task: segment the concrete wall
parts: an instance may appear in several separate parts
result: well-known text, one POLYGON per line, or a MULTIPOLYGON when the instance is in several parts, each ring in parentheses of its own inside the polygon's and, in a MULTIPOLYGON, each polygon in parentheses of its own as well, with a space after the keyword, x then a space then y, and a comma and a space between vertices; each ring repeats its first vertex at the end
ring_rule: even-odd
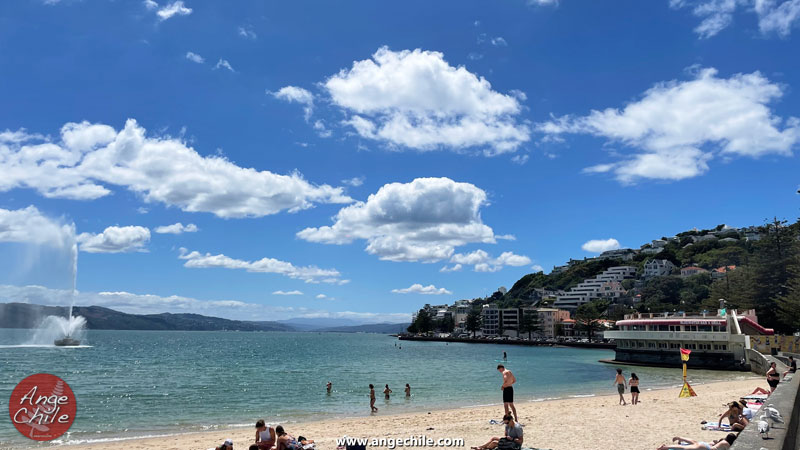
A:
MULTIPOLYGON (((775 392, 771 394, 767 400, 766 405, 771 405, 779 411, 785 420, 784 424, 775 423, 771 428, 768 439, 762 439, 757 427, 757 423, 763 414, 760 410, 747 427, 742 431, 733 446, 731 450, 749 450, 754 449, 777 450, 797 450, 800 446, 798 435, 800 428, 800 398, 798 394, 800 390, 800 372, 794 375, 790 375, 791 379, 782 380, 775 392)), ((781 373, 788 369, 778 363, 778 369, 781 373)))

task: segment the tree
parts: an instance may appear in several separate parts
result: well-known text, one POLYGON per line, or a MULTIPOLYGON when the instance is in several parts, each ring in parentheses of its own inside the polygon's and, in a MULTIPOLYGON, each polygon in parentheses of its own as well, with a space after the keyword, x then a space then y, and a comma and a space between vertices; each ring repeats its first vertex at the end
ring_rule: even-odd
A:
POLYGON ((425 309, 420 309, 417 314, 417 316, 412 326, 416 326, 415 327, 418 333, 426 333, 433 330, 433 320, 429 312, 425 309))
MULTIPOLYGON (((789 270, 790 277, 787 283, 785 293, 777 298, 776 301, 779 313, 779 319, 784 326, 787 332, 795 332, 800 330, 800 252, 795 248, 795 256, 792 258, 789 270)), ((795 243, 795 247, 799 247, 800 244, 795 243)))
POLYGON ((481 329, 482 323, 482 319, 480 311, 478 308, 473 308, 468 314, 465 321, 465 327, 467 331, 472 332, 474 338, 477 331, 481 329))
POLYGON ((522 315, 520 319, 519 325, 518 332, 528 333, 528 339, 531 340, 533 332, 539 332, 542 328, 540 323, 539 316, 537 311, 533 310, 534 311, 522 311, 522 315))
POLYGON ((589 339, 591 341, 595 331, 598 331, 601 327, 600 321, 603 315, 601 311, 606 308, 603 308, 600 301, 596 301, 587 303, 578 307, 575 314, 576 328, 586 331, 589 339))
POLYGON ((730 308, 737 309, 741 311, 754 308, 754 300, 757 295, 758 288, 755 283, 756 282, 754 271, 751 267, 743 266, 734 270, 726 272, 724 277, 713 282, 711 286, 710 295, 710 299, 707 304, 715 309, 719 299, 725 299, 730 308))

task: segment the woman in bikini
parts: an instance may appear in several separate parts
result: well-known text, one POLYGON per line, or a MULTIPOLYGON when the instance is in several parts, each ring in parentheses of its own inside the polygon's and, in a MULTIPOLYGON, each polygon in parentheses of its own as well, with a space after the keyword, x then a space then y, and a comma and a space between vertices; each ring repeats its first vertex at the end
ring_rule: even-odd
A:
POLYGON ((729 433, 725 438, 708 443, 687 438, 679 437, 673 437, 673 444, 665 444, 659 447, 657 450, 729 450, 732 444, 736 439, 737 435, 734 433, 729 433))
POLYGON ((728 404, 728 410, 721 415, 718 421, 719 426, 721 427, 723 419, 726 417, 728 418, 731 427, 731 431, 735 431, 738 432, 744 429, 744 427, 748 424, 748 420, 743 416, 738 402, 735 401, 728 404))
POLYGON ((389 387, 387 383, 383 392, 385 395, 385 399, 390 399, 390 395, 392 392, 392 391, 389 387))
POLYGON ((303 438, 297 439, 291 435, 285 432, 282 426, 279 425, 274 428, 277 435, 277 441, 276 450, 302 450, 305 445, 314 443, 314 441, 303 438))
POLYGON ((634 405, 638 404, 638 399, 640 391, 639 388, 639 378, 635 373, 631 373, 631 376, 628 382, 629 387, 630 385, 631 399, 631 404, 634 405))
POLYGON ((780 381, 780 375, 776 368, 776 363, 772 362, 770 365, 770 369, 767 371, 766 376, 767 381, 771 389, 771 393, 775 391, 780 381))

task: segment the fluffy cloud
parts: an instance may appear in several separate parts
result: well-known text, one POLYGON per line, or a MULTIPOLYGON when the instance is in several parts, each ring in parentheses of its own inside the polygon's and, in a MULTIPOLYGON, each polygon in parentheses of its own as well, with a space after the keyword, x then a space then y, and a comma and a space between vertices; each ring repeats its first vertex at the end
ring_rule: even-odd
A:
POLYGON ((244 270, 257 273, 270 273, 279 274, 290 278, 303 280, 307 283, 316 283, 345 284, 350 280, 341 280, 341 274, 335 269, 321 269, 315 266, 297 267, 291 263, 271 258, 265 258, 255 261, 248 261, 231 258, 223 254, 213 255, 208 253, 202 254, 196 251, 189 252, 182 248, 179 258, 185 260, 184 266, 188 268, 220 268, 244 270))
POLYGON ((154 229, 155 232, 161 234, 181 234, 185 232, 196 232, 200 229, 194 224, 188 224, 184 226, 182 223, 179 222, 174 224, 165 226, 160 226, 154 229))
POLYGON ((278 99, 290 102, 300 103, 300 104, 304 105, 304 116, 306 121, 308 121, 313 113, 314 101, 314 96, 310 91, 296 86, 286 86, 275 92, 267 92, 271 95, 278 99))
POLYGON ((204 58, 200 55, 190 51, 186 53, 185 58, 191 61, 196 63, 201 64, 205 62, 204 58))
POLYGON ((744 11, 755 13, 758 19, 759 28, 762 34, 768 34, 775 33, 782 37, 788 36, 795 23, 800 17, 800 0, 670 0, 670 6, 676 9, 690 6, 694 15, 703 20, 694 30, 701 38, 711 38, 732 24, 735 12, 740 8, 744 11))
POLYGON ((8 210, 0 208, 0 242, 7 242, 46 245, 59 248, 73 247, 74 229, 72 225, 61 224, 45 216, 34 205, 26 208, 17 210, 8 210))
POLYGON ((144 0, 143 3, 146 9, 151 11, 157 9, 158 7, 158 3, 153 0, 144 0))
POLYGON ((461 271, 463 268, 462 264, 456 264, 452 266, 443 266, 440 270, 440 272, 446 273, 450 272, 454 272, 461 271))
POLYGON ((117 253, 137 251, 143 251, 145 245, 150 241, 150 233, 149 229, 139 226, 126 226, 122 227, 112 226, 106 228, 103 232, 98 234, 90 233, 82 233, 77 236, 77 240, 81 251, 92 253, 117 253))
POLYGON ((771 82, 758 72, 734 75, 729 78, 718 78, 716 69, 706 68, 698 71, 694 79, 686 81, 671 81, 658 84, 645 92, 640 100, 627 104, 623 109, 609 108, 602 111, 593 111, 585 117, 560 117, 538 125, 538 130, 549 136, 571 133, 591 134, 624 144, 638 151, 619 162, 590 167, 585 171, 599 173, 612 171, 620 182, 629 183, 641 178, 677 180, 701 175, 708 170, 708 163, 716 154, 726 157, 746 156, 755 158, 770 154, 789 156, 800 137, 800 120, 794 117, 784 120, 774 115, 767 105, 781 97, 783 93, 781 86, 771 82))
POLYGON ((244 38, 255 40, 257 38, 257 34, 253 31, 251 27, 240 27, 242 26, 238 27, 238 35, 244 38))
POLYGON ((51 142, 37 136, 18 132, 0 135, 0 193, 16 188, 31 188, 48 198, 62 198, 89 200, 109 195, 111 191, 107 186, 120 186, 141 195, 147 202, 158 202, 192 212, 210 212, 220 217, 259 217, 287 210, 293 212, 312 207, 314 203, 348 203, 353 200, 343 194, 343 189, 326 185, 316 186, 308 182, 298 173, 283 175, 241 167, 223 158, 212 156, 204 157, 180 140, 171 138, 147 137, 144 128, 130 118, 119 133, 110 126, 85 122, 65 124, 61 129, 61 142, 51 142))
POLYGON ((287 291, 277 290, 272 293, 273 295, 292 296, 299 295, 303 295, 303 292, 302 292, 298 290, 287 291))
POLYGON ((496 154, 515 151, 521 144, 529 140, 529 127, 516 119, 522 108, 516 97, 495 92, 488 81, 470 72, 463 67, 452 67, 444 58, 442 53, 418 50, 394 52, 383 46, 370 59, 354 62, 351 69, 343 70, 327 79, 323 85, 331 97, 333 103, 350 116, 344 123, 350 126, 362 137, 379 141, 395 146, 425 151, 443 148, 458 150, 474 147, 487 147, 486 154, 496 154))
POLYGON ((480 216, 480 207, 487 204, 486 193, 472 184, 456 182, 447 178, 418 178, 409 183, 391 183, 383 186, 365 202, 359 202, 340 210, 334 218, 334 225, 305 229, 297 233, 298 237, 307 241, 331 244, 347 244, 359 239, 367 240, 366 251, 384 260, 433 262, 451 258, 455 247, 475 242, 496 243, 492 229, 483 223, 480 216))
POLYGON ((365 179, 364 175, 360 177, 355 177, 350 179, 340 180, 343 184, 355 187, 362 186, 365 179))
POLYGON ((231 72, 235 72, 234 68, 231 65, 227 60, 220 58, 218 62, 214 67, 213 69, 215 70, 223 68, 228 70, 231 72))
POLYGON ((444 288, 437 288, 433 285, 423 286, 420 284, 416 283, 407 288, 399 289, 394 289, 390 292, 394 293, 405 294, 413 293, 411 294, 434 295, 449 295, 453 293, 444 288))
POLYGON ((470 253, 464 254, 459 253, 452 256, 449 262, 456 263, 454 267, 444 271, 452 271, 457 267, 460 269, 462 265, 472 265, 475 272, 495 272, 500 270, 505 266, 522 266, 530 264, 531 260, 527 256, 517 255, 512 252, 505 252, 496 258, 491 257, 486 251, 480 249, 470 253))
MULTIPOLYGON (((170 3, 159 9, 156 13, 162 21, 167 20, 177 15, 182 16, 188 15, 192 13, 192 9, 185 6, 183 1, 177 0, 170 3)), ((150 3, 145 2, 146 6, 150 9, 150 3)))
POLYGON ((595 253, 601 253, 610 250, 615 250, 620 248, 620 243, 616 239, 611 238, 603 240, 590 240, 583 244, 581 248, 585 251, 595 253))
POLYGON ((531 269, 535 272, 544 272, 544 269, 541 265, 537 264, 536 264, 531 267, 531 269))
MULTIPOLYGON (((132 314, 153 314, 166 312, 177 313, 192 313, 237 320, 261 320, 270 321, 293 318, 339 318, 355 320, 360 323, 402 322, 406 323, 410 321, 410 313, 381 313, 342 311, 331 311, 290 306, 275 306, 244 302, 236 300, 201 300, 176 295, 162 296, 147 294, 138 294, 121 291, 122 292, 77 292, 76 304, 84 306, 97 305, 132 314)), ((0 285, 0 298, 15 302, 62 306, 69 306, 72 301, 72 291, 51 289, 39 286, 22 286, 0 285)), ((0 314, 4 305, 0 304, 0 314)))

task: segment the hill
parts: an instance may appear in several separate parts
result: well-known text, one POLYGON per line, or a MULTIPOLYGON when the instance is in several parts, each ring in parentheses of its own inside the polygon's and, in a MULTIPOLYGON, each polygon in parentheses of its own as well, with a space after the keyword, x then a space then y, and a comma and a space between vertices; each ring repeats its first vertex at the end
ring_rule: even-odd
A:
MULTIPOLYGON (((73 311, 73 315, 85 317, 87 324, 87 328, 102 330, 161 330, 218 331, 222 330, 235 331, 296 331, 292 326, 275 322, 255 322, 231 320, 194 314, 177 314, 167 313, 143 315, 129 314, 98 306, 92 306, 86 307, 76 306, 73 311)), ((51 315, 66 317, 68 313, 68 307, 61 307, 19 303, 0 303, 0 328, 35 328, 44 317, 51 315)))

